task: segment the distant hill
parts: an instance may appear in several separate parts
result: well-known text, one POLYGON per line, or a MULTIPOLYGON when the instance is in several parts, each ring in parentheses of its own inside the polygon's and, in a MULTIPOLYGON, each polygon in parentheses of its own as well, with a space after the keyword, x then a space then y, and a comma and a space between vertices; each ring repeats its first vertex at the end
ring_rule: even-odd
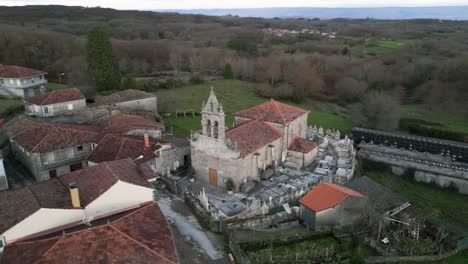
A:
POLYGON ((198 14, 219 16, 230 15, 236 15, 242 17, 256 17, 271 18, 275 17, 286 18, 318 18, 322 19, 345 18, 356 19, 363 18, 386 19, 420 19, 418 18, 429 19, 458 20, 468 20, 468 6, 447 6, 445 7, 393 7, 371 8, 311 8, 307 7, 299 8, 265 8, 231 9, 203 9, 181 10, 157 10, 163 12, 175 12, 183 14, 198 14))

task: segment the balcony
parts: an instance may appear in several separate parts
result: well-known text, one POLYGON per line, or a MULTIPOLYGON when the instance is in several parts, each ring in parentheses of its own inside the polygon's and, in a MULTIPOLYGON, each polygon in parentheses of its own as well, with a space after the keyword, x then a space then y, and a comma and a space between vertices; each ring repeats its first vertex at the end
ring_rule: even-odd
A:
POLYGON ((85 159, 85 158, 88 154, 88 152, 84 151, 81 153, 74 153, 76 154, 72 157, 69 157, 61 159, 56 159, 52 161, 42 161, 42 168, 45 170, 47 170, 65 165, 67 165, 79 162, 85 159))

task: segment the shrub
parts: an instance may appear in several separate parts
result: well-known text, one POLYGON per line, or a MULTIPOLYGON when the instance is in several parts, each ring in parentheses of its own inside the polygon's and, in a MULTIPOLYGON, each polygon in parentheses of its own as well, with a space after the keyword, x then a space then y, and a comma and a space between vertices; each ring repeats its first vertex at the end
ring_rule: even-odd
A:
POLYGON ((235 184, 233 180, 231 179, 233 178, 228 178, 226 182, 226 189, 229 191, 233 191, 235 188, 235 184))

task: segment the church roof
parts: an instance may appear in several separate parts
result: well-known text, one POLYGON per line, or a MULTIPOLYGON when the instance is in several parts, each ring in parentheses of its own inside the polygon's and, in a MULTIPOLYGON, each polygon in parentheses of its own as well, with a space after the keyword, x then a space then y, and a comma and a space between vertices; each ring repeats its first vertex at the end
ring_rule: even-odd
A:
POLYGON ((298 107, 293 106, 272 100, 257 106, 234 113, 234 116, 252 119, 260 119, 263 121, 280 124, 287 124, 306 113, 307 111, 298 107))
POLYGON ((238 125, 230 129, 225 132, 226 137, 234 144, 236 144, 240 151, 242 156, 246 156, 254 152, 258 149, 265 146, 270 143, 282 137, 283 135, 282 133, 270 125, 265 122, 258 120, 252 120, 239 123, 238 125))

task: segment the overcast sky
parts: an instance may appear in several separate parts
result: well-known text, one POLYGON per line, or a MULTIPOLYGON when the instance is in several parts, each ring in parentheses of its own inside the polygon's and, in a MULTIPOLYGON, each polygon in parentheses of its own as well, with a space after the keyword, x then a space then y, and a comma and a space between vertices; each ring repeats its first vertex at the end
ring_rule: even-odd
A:
POLYGON ((140 10, 149 9, 198 9, 221 8, 242 8, 265 7, 373 7, 396 6, 433 6, 468 5, 468 0, 138 0, 140 1, 132 0, 0 0, 0 6, 36 5, 40 4, 45 5, 51 4, 64 5, 84 6, 93 7, 98 6, 119 9, 136 9, 140 10))

